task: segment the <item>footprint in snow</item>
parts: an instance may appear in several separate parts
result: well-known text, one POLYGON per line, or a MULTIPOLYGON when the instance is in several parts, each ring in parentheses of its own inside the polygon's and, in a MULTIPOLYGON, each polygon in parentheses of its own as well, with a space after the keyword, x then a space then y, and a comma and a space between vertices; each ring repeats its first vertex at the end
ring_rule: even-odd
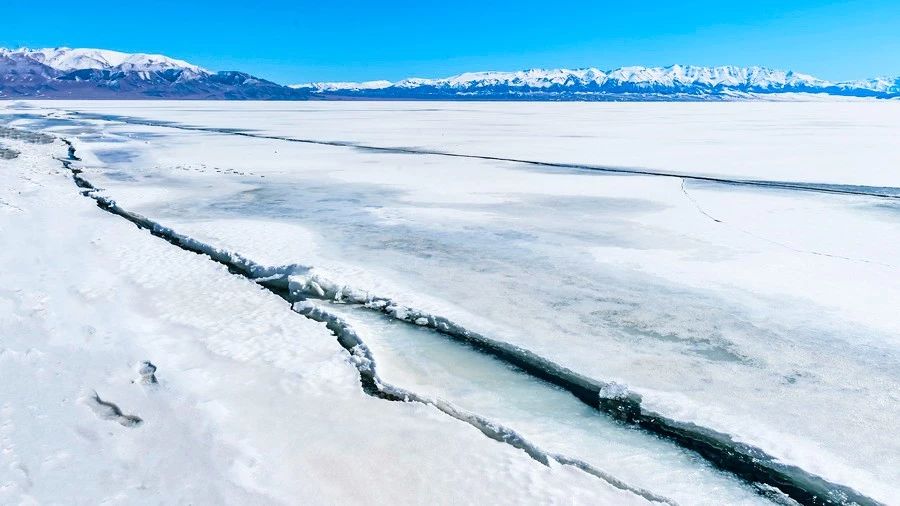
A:
POLYGON ((116 404, 103 400, 95 390, 92 395, 86 398, 85 402, 99 418, 115 421, 124 426, 131 428, 139 426, 143 421, 140 417, 133 415, 125 415, 122 411, 116 404))

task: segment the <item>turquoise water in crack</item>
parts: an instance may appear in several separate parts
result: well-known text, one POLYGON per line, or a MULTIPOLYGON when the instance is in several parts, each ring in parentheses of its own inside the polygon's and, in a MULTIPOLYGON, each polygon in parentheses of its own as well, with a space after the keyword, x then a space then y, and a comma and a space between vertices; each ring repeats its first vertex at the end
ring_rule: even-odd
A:
POLYGON ((417 327, 356 306, 340 304, 328 304, 325 309, 342 317, 357 331, 374 355, 378 373, 383 381, 430 398, 439 398, 515 430, 545 451, 580 459, 618 478, 632 486, 643 488, 683 504, 767 504, 766 500, 755 493, 751 487, 730 476, 713 469, 700 457, 665 441, 618 423, 581 402, 565 390, 527 375, 515 368, 428 329, 417 327))

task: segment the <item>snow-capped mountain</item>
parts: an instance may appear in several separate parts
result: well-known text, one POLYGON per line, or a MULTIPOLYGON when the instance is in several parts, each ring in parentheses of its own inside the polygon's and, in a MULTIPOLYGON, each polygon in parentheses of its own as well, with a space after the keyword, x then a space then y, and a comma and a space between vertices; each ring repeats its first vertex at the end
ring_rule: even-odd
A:
POLYGON ((890 78, 881 77, 872 79, 857 81, 853 81, 842 83, 837 83, 839 87, 850 89, 869 90, 879 93, 898 94, 900 91, 900 77, 890 78))
POLYGON ((324 82, 284 86, 237 71, 214 72, 185 61, 158 54, 131 53, 91 48, 0 49, 0 98, 61 98, 84 99, 98 98, 241 99, 277 100, 337 99, 545 100, 729 100, 791 97, 787 93, 819 94, 825 96, 900 98, 900 78, 884 78, 834 83, 801 73, 757 67, 718 66, 712 67, 674 65, 667 67, 627 67, 606 71, 595 68, 542 70, 536 69, 513 72, 470 72, 439 79, 410 78, 395 82, 382 80, 362 82, 324 82))
POLYGON ((595 68, 546 70, 536 69, 514 72, 472 72, 439 79, 410 78, 396 82, 374 81, 359 83, 312 83, 291 86, 320 96, 333 97, 479 99, 583 100, 645 100, 674 99, 691 100, 749 98, 778 93, 814 93, 845 96, 891 98, 900 95, 900 79, 888 79, 835 83, 800 73, 757 67, 741 67, 731 66, 709 67, 673 65, 665 68, 632 66, 606 71, 595 68))
POLYGON ((207 70, 187 62, 156 54, 145 54, 141 53, 133 54, 101 49, 80 48, 76 49, 68 48, 39 49, 33 50, 25 48, 10 50, 0 48, 0 55, 29 59, 46 65, 54 69, 64 72, 89 69, 101 70, 142 71, 149 72, 176 69, 188 70, 198 74, 211 74, 207 70))
POLYGON ((289 86, 294 89, 311 89, 317 92, 322 92, 348 90, 358 91, 361 90, 376 90, 388 88, 394 85, 391 81, 383 80, 375 80, 377 81, 355 82, 331 82, 311 83, 289 86))
POLYGON ((307 94, 240 72, 213 72, 188 62, 156 54, 133 54, 101 49, 80 48, 14 49, 0 48, 0 98, 123 98, 224 99, 292 99, 305 98, 307 94))

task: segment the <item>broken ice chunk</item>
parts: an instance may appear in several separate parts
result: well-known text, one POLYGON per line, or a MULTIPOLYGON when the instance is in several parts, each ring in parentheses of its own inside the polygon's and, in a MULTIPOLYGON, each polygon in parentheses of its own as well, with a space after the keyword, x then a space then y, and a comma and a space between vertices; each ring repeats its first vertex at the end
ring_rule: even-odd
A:
POLYGON ((599 394, 600 399, 620 400, 628 399, 629 391, 627 386, 614 382, 610 382, 601 387, 599 394))

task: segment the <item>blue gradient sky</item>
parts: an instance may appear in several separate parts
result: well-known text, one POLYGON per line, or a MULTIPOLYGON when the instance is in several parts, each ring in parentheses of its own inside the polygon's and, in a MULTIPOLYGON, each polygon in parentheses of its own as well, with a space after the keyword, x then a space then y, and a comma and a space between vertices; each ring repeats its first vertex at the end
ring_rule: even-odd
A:
POLYGON ((4 2, 0 9, 0 47, 46 46, 99 47, 127 51, 156 52, 187 60, 215 70, 240 69, 283 83, 328 80, 398 79, 411 76, 438 77, 470 70, 513 70, 536 67, 597 67, 605 69, 628 65, 717 64, 760 65, 806 72, 826 79, 841 80, 900 74, 900 0, 845 1, 761 0, 752 3, 713 1, 678 2, 646 0, 635 8, 623 2, 580 2, 520 0, 510 7, 487 1, 428 2, 423 0, 318 2, 267 0, 161 0, 144 2, 81 0, 46 0, 39 2, 4 2))

